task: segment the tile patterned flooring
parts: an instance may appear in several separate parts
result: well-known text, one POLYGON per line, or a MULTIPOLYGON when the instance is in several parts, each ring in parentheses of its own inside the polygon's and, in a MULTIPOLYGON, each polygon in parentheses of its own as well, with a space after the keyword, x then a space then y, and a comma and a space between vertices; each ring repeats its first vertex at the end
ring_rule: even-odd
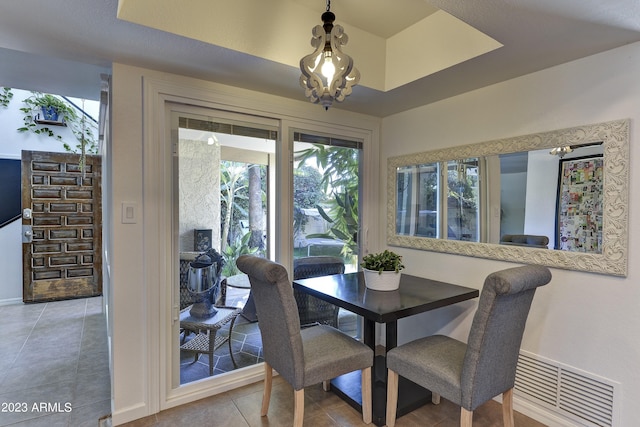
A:
MULTIPOLYGON (((232 349, 235 361, 238 367, 241 368, 263 362, 262 355, 261 338, 257 323, 248 322, 242 315, 237 317, 233 330, 232 337, 232 349)), ((209 356, 202 353, 195 363, 193 354, 182 351, 180 365, 180 380, 182 384, 198 380, 209 376, 209 371, 208 364, 209 356)), ((214 376, 230 371, 235 369, 229 355, 228 343, 226 343, 214 351, 214 376)), ((226 325, 217 333, 223 335, 228 335, 229 331, 228 325, 226 325)))
POLYGON ((20 304, 0 306, 0 426, 96 427, 100 418, 110 413, 110 380, 105 320, 102 310, 102 297, 35 304, 20 304))
MULTIPOLYGON (((127 427, 154 427, 158 426, 183 427, 225 426, 234 427, 280 427, 291 426, 293 422, 293 390, 281 377, 274 377, 271 401, 268 416, 260 417, 263 382, 251 384, 228 392, 170 409, 123 425, 127 427)), ((365 426, 361 418, 361 414, 331 392, 323 392, 321 385, 305 388, 305 412, 304 425, 311 427, 348 427, 365 426)), ((440 405, 426 405, 398 419, 396 423, 396 427, 459 427, 460 408, 442 398, 440 405)), ((502 426, 501 404, 491 401, 474 411, 474 427, 502 426)), ((544 425, 516 412, 515 417, 515 425, 519 427, 544 427, 544 425)))
MULTIPOLYGON (((21 402, 27 403, 28 411, 21 412, 0 412, 0 426, 97 427, 99 418, 110 413, 110 390, 105 323, 102 311, 102 299, 98 297, 41 304, 0 306, 0 405, 21 402), (48 404, 50 412, 33 410, 42 403, 48 404)), ((262 382, 254 383, 231 391, 174 408, 125 424, 130 427, 169 426, 174 427, 227 426, 231 427, 258 426, 291 426, 293 417, 293 390, 281 377, 275 377, 269 415, 263 418, 259 416, 262 396, 262 382)), ((304 424, 310 426, 364 426, 360 414, 334 394, 325 392, 317 385, 306 389, 304 424)), ((459 425, 459 408, 443 399, 440 405, 427 405, 398 419, 397 427, 451 427, 459 425)), ((256 325, 239 320, 233 341, 234 355, 239 352, 237 359, 240 366, 256 363, 260 358, 247 350, 257 346, 255 340, 256 325)), ((501 406, 491 400, 474 412, 474 427, 502 426, 501 406)), ((515 422, 518 427, 543 427, 544 425, 516 412, 515 422)), ((218 373, 225 370, 225 355, 221 354, 216 366, 218 373)), ((208 375, 207 360, 202 360, 195 365, 201 365, 208 375)))
MULTIPOLYGON (((262 356, 261 339, 257 323, 250 322, 240 314, 236 320, 231 338, 233 355, 238 368, 241 368, 263 362, 262 356)), ((194 355, 182 351, 180 365, 180 382, 183 384, 205 378, 209 376, 208 363, 209 355, 203 354, 194 363, 194 355)), ((214 376, 230 371, 235 369, 229 355, 228 344, 226 343, 214 351, 214 376)), ((248 297, 249 291, 245 289, 227 287, 226 306, 243 308, 248 297)), ((217 334, 229 336, 229 325, 225 325, 217 334)))

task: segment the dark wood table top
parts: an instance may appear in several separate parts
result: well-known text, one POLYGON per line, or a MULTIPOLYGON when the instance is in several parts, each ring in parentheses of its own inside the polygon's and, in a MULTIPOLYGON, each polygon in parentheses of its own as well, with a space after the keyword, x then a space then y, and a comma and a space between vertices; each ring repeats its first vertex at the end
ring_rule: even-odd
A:
POLYGON ((365 288, 363 272, 359 272, 305 279, 298 279, 293 282, 294 288, 324 300, 362 316, 367 319, 380 323, 392 322, 402 318, 474 298, 479 297, 479 291, 475 289, 414 276, 402 274, 399 289, 394 291, 377 291, 365 288))

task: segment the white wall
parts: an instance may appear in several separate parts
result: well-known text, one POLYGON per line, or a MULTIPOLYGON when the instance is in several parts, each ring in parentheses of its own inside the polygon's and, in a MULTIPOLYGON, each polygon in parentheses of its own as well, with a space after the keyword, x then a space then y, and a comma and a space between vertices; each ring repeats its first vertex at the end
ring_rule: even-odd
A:
POLYGON ((524 230, 525 207, 527 175, 525 171, 516 173, 502 174, 500 183, 501 195, 501 213, 502 217, 500 227, 500 234, 523 234, 524 230))
MULTIPOLYGON (((631 118, 631 159, 637 159, 640 154, 636 127, 640 120, 640 43, 627 46, 498 84, 382 119, 381 167, 384 171, 387 157, 600 122, 631 118)), ((620 383, 618 426, 639 425, 640 419, 637 403, 640 399, 640 371, 637 367, 640 353, 640 271, 636 262, 640 261, 639 232, 636 226, 640 221, 640 174, 633 164, 630 171, 629 266, 628 277, 624 278, 553 269, 553 282, 538 291, 531 310, 522 349, 620 383)), ((509 263, 400 248, 392 248, 403 255, 407 273, 479 288, 485 276, 495 270, 515 266, 509 263)), ((438 330, 465 340, 470 325, 472 310, 455 307, 407 319, 399 324, 400 342, 414 338, 419 332, 409 333, 409 329, 427 334, 438 330)), ((380 205, 380 217, 385 219, 386 205, 380 205)), ((380 240, 384 241, 386 227, 382 223, 380 240)), ((386 188, 386 177, 382 177, 382 188, 386 188)))
MULTIPOLYGON (((112 355, 113 367, 113 421, 116 425, 155 413, 164 408, 242 385, 262 378, 262 369, 239 371, 240 381, 230 376, 211 383, 187 385, 193 389, 172 391, 169 354, 176 349, 170 345, 177 337, 171 335, 171 293, 171 224, 166 215, 171 211, 171 169, 161 147, 165 144, 164 99, 182 103, 191 103, 224 110, 252 113, 257 117, 279 117, 283 127, 281 148, 276 153, 276 165, 290 165, 290 152, 288 148, 291 128, 342 132, 363 139, 366 146, 363 156, 368 165, 378 165, 379 119, 334 109, 324 112, 320 106, 174 75, 114 63, 112 82, 111 158, 112 166, 110 172, 111 188, 103 190, 110 193, 113 204, 111 212, 111 278, 113 299, 109 316, 113 323, 112 355), (122 202, 134 203, 138 210, 136 223, 126 225, 120 221, 122 202), (319 112, 326 123, 318 123, 319 112)), ((293 263, 286 248, 293 238, 290 232, 292 209, 291 200, 276 200, 275 221, 281 240, 274 258, 286 265, 293 263)), ((362 176, 365 198, 373 201, 374 205, 363 213, 363 223, 373 230, 378 223, 376 206, 379 202, 375 168, 365 166, 362 176)), ((292 188, 290 174, 279 172, 274 178, 277 188, 292 188)), ((379 246, 376 232, 364 240, 373 247, 379 246)), ((278 166, 279 171, 287 170, 278 166)))
MULTIPOLYGON (((56 152, 65 152, 62 143, 50 137, 29 132, 20 133, 16 130, 24 125, 23 114, 19 109, 24 107, 22 100, 30 96, 31 92, 18 89, 11 89, 14 95, 7 108, 0 107, 0 158, 21 159, 21 150, 56 152)), ((0 304, 10 303, 22 300, 22 263, 21 220, 18 220, 0 229, 0 251, 3 255, 0 261, 0 274, 3 279, 0 283, 0 304)), ((56 129, 59 135, 72 146, 76 146, 77 140, 69 128, 61 127, 56 129)), ((85 110, 95 118, 98 118, 99 103, 95 101, 85 101, 85 110)), ((78 106, 82 106, 79 100, 72 99, 78 106)))
POLYGON ((555 248, 556 203, 558 188, 558 177, 559 163, 557 157, 549 155, 549 150, 537 150, 529 153, 526 188, 526 210, 524 226, 524 234, 543 235, 549 238, 548 248, 555 248))

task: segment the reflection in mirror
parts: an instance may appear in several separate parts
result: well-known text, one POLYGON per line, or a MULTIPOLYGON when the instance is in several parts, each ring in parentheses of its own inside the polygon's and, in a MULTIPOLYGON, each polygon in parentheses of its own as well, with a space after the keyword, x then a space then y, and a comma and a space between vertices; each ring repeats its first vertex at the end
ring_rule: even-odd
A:
POLYGON ((532 263, 626 276, 627 250, 628 151, 628 120, 610 122, 397 157, 388 159, 388 244, 458 254, 532 263), (540 252, 544 247, 552 250, 540 252))
POLYGON ((397 217, 396 230, 397 234, 439 238, 445 235, 448 240, 480 241, 480 224, 479 157, 459 160, 451 160, 446 162, 398 167, 397 173, 397 217), (446 177, 446 181, 440 178, 441 170, 446 177))
POLYGON ((586 252, 601 253, 601 246, 602 222, 602 161, 603 149, 602 142, 594 144, 574 145, 570 153, 560 151, 562 158, 555 152, 545 149, 499 155, 500 165, 500 239, 488 239, 489 243, 498 243, 503 235, 534 235, 545 236, 549 239, 548 248, 586 252), (563 199, 558 191, 562 188, 560 179, 561 165, 573 164, 573 168, 566 170, 565 178, 571 182, 573 187, 570 192, 565 192, 563 199), (583 162, 590 157, 600 158, 596 170, 578 167, 582 163, 573 163, 578 159, 583 162), (585 244, 596 239, 596 244, 585 244), (557 237, 564 236, 563 242, 557 237))

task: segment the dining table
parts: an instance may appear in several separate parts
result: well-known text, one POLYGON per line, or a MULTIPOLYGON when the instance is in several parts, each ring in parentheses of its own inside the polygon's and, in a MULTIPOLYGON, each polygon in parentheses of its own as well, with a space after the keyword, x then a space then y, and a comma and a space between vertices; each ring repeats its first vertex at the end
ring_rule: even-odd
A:
MULTIPOLYGON (((387 381, 386 352, 397 346, 398 330, 398 320, 407 317, 479 297, 479 290, 467 287, 410 275, 402 273, 399 289, 391 291, 380 291, 368 289, 365 284, 363 273, 357 272, 305 279, 293 280, 293 288, 357 314, 363 318, 362 340, 375 352, 373 368, 372 391, 373 422, 378 426, 385 425, 387 381), (385 343, 383 351, 376 341, 376 324, 385 324, 385 343)), ((416 409, 431 401, 431 392, 400 376, 397 418, 416 409)), ((331 380, 331 390, 360 412, 362 405, 360 371, 356 371, 331 380)))

